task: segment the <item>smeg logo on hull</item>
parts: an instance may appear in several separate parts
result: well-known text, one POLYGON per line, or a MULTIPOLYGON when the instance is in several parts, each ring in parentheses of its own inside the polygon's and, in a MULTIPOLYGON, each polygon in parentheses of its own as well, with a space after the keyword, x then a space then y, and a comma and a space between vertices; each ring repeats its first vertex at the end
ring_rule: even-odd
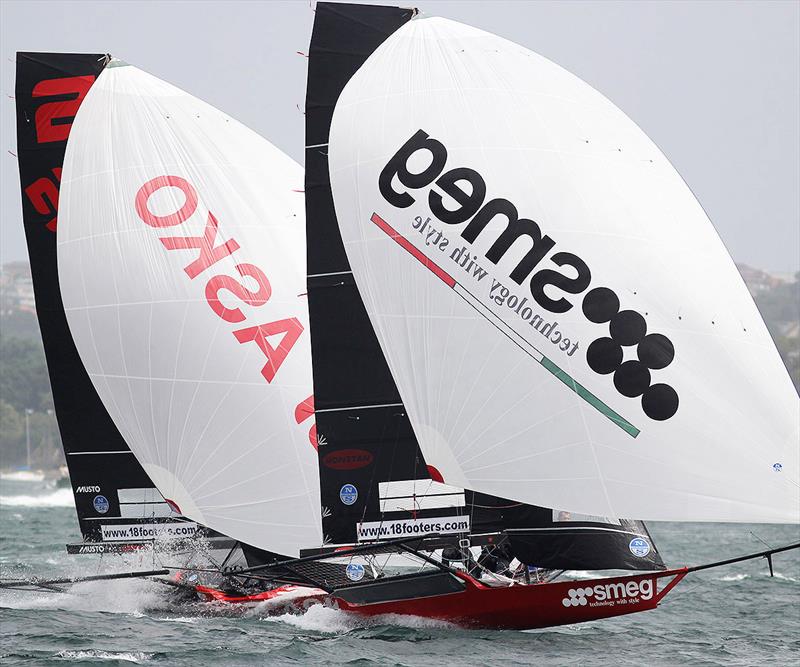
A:
POLYGON ((598 338, 587 349, 587 363, 594 372, 604 376, 613 373, 614 388, 622 395, 629 398, 641 397, 642 410, 651 419, 663 421, 676 414, 679 401, 677 392, 665 383, 651 383, 651 371, 665 369, 673 360, 675 352, 671 341, 664 334, 648 333, 644 317, 634 310, 620 310, 619 298, 612 290, 604 287, 590 289, 592 275, 589 265, 578 255, 556 247, 558 241, 543 232, 537 221, 521 217, 513 202, 502 198, 487 198, 487 183, 475 169, 461 166, 445 171, 449 152, 444 145, 420 128, 390 159, 380 173, 378 185, 383 198, 396 208, 408 208, 417 201, 409 192, 429 187, 427 202, 431 213, 445 225, 464 225, 460 232, 461 238, 470 245, 485 233, 490 221, 498 218, 506 220, 506 225, 484 256, 496 265, 520 238, 524 237, 530 248, 508 275, 518 286, 527 281, 533 298, 539 306, 553 313, 565 313, 575 306, 568 296, 585 294, 582 302, 584 315, 595 324, 609 324, 609 335, 598 338), (623 362, 624 347, 636 346, 637 359, 623 362), (567 268, 566 274, 558 269, 567 268))

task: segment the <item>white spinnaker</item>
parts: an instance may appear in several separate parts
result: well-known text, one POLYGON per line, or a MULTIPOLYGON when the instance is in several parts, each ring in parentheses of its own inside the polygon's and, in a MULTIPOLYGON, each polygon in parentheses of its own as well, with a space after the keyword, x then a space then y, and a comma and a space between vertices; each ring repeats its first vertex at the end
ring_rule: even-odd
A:
POLYGON ((61 290, 72 335, 94 385, 123 437, 165 498, 177 505, 183 515, 248 544, 285 554, 297 554, 301 546, 321 543, 317 457, 308 435, 314 420, 301 404, 313 393, 305 281, 305 233, 301 167, 257 134, 198 99, 138 69, 113 63, 101 73, 76 117, 65 156, 59 208, 58 259, 61 290))
MULTIPOLYGON (((755 305, 704 211, 664 155, 632 121, 592 87, 539 55, 499 37, 445 19, 425 18, 411 21, 384 42, 347 84, 334 111, 329 144, 330 174, 337 216, 354 276, 426 458, 452 484, 534 504, 584 513, 658 520, 794 522, 800 520, 798 476, 799 405, 797 395, 755 305), (430 150, 417 150, 406 164, 408 173, 445 173, 460 166, 476 170, 487 184, 483 204, 500 197, 514 204, 520 218, 531 219, 556 243, 519 285, 509 275, 529 250, 545 246, 523 236, 495 264, 485 256, 508 223, 497 214, 470 244, 461 235, 475 218, 445 224, 432 212, 429 193, 443 193, 441 186, 393 176, 387 199, 378 185, 383 168, 419 129, 444 145, 448 156, 441 172, 430 150), (591 272, 590 284, 573 295, 550 284, 543 295, 573 305, 565 312, 553 312, 535 300, 529 282, 544 268, 576 279, 580 268, 554 263, 556 252, 580 257, 591 272), (596 323, 588 319, 583 306, 611 304, 597 288, 614 291, 625 315, 596 323), (595 340, 610 337, 612 323, 615 337, 593 346, 595 371, 588 365, 587 350, 595 340), (665 384, 647 395, 649 417, 641 393, 651 386, 665 384), (647 344, 634 324, 646 322, 647 344)), ((444 207, 457 212, 463 204, 444 193, 444 207)), ((465 202, 476 189, 462 180, 457 182, 465 202)))

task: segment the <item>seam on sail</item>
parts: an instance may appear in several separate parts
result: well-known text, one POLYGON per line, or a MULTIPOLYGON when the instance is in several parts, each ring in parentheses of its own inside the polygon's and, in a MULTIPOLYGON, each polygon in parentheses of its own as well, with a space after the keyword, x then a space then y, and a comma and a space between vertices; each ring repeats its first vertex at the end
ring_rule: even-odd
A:
POLYGON ((404 407, 403 403, 387 403, 383 404, 365 405, 358 406, 335 408, 319 409, 315 410, 316 413, 333 412, 353 410, 364 409, 368 409, 386 407, 404 407))
POLYGON ((340 271, 338 272, 331 272, 327 273, 311 274, 307 275, 307 278, 325 277, 329 276, 344 275, 352 275, 352 271, 340 271))

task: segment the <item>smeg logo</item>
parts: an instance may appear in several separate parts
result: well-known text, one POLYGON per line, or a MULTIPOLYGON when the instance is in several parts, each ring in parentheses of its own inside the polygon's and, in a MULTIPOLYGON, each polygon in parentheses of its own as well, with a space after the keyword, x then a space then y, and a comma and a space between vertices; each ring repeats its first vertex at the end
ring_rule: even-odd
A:
POLYGON ((613 373, 614 385, 619 393, 630 398, 641 397, 642 410, 650 419, 661 421, 669 419, 677 412, 679 401, 678 393, 670 385, 662 383, 651 384, 651 371, 664 369, 673 361, 675 354, 674 346, 668 337, 658 333, 647 333, 647 323, 641 314, 632 310, 620 310, 620 300, 612 289, 599 287, 588 291, 583 300, 583 312, 587 319, 596 324, 609 324, 609 336, 598 338, 589 345, 586 354, 588 365, 598 374, 605 375, 613 373), (636 347, 636 360, 623 361, 624 354, 623 347, 636 347))

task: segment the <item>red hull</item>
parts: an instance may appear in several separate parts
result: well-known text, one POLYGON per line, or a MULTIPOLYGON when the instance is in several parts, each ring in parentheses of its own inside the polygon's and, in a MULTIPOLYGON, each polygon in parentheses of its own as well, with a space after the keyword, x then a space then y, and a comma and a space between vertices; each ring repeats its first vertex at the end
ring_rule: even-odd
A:
POLYGON ((286 585, 253 595, 241 596, 230 595, 217 589, 197 584, 194 589, 209 602, 213 601, 246 605, 259 604, 263 602, 274 602, 279 607, 289 607, 295 609, 304 609, 311 603, 318 603, 323 601, 327 594, 324 590, 320 589, 293 585, 286 585))
POLYGON ((612 578, 493 588, 482 584, 466 574, 456 573, 466 584, 466 589, 461 592, 404 600, 358 605, 336 598, 329 601, 343 611, 369 616, 392 614, 407 615, 446 621, 465 627, 500 629, 530 629, 578 623, 654 609, 664 597, 687 573, 686 568, 655 573, 612 578), (659 592, 657 580, 671 577, 670 581, 659 592))
POLYGON ((327 594, 321 589, 289 585, 249 596, 233 596, 216 589, 200 585, 194 587, 206 600, 238 604, 256 604, 271 601, 274 613, 303 611, 313 604, 322 603, 346 612, 364 616, 403 615, 434 619, 470 628, 509 629, 531 629, 584 622, 655 609, 663 598, 687 573, 687 568, 661 572, 610 578, 500 587, 489 587, 462 572, 454 572, 465 584, 465 590, 452 593, 365 604, 354 604, 327 594), (658 582, 662 579, 669 579, 659 591, 658 582))

